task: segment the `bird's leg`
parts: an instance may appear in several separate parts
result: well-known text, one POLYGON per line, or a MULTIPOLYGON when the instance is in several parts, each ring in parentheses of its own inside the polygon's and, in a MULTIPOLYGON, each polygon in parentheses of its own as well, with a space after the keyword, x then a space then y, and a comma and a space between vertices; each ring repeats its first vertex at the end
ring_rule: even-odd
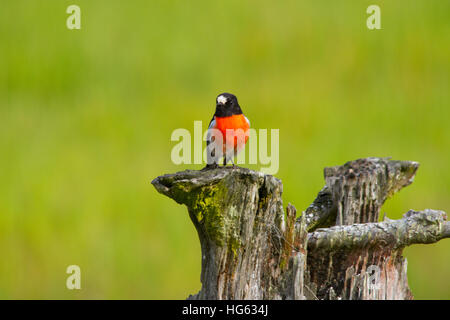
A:
POLYGON ((237 168, 237 167, 234 162, 233 159, 234 158, 229 159, 231 160, 233 169, 237 168))
POLYGON ((228 161, 227 160, 226 155, 224 158, 223 166, 226 166, 228 161))
MULTIPOLYGON (((215 150, 211 150, 213 151, 208 151, 207 158, 207 162, 206 166, 201 170, 207 170, 214 169, 218 167, 218 159, 215 159, 215 150)), ((210 143, 208 141, 207 144, 207 148, 208 148, 210 143)))

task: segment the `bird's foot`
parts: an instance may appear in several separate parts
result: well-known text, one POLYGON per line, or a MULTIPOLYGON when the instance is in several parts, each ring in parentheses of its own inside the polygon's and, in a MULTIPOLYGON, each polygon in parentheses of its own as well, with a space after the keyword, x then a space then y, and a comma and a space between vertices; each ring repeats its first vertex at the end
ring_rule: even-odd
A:
POLYGON ((208 164, 202 169, 200 170, 202 171, 211 170, 215 169, 219 167, 217 163, 211 163, 213 164, 208 164))

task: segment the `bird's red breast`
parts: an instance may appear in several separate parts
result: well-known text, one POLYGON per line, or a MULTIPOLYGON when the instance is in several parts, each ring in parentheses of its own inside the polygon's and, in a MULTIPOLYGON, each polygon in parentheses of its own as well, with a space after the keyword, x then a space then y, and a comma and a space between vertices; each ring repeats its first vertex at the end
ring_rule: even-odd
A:
POLYGON ((226 117, 215 117, 215 128, 221 131, 224 142, 226 139, 226 144, 233 145, 235 150, 239 149, 245 145, 248 139, 249 122, 243 114, 239 114, 226 117), (233 138, 233 137, 229 136, 227 138, 227 129, 230 130, 230 129, 234 130, 233 134, 234 138, 234 141, 228 141, 233 138), (243 140, 243 145, 241 144, 243 140))

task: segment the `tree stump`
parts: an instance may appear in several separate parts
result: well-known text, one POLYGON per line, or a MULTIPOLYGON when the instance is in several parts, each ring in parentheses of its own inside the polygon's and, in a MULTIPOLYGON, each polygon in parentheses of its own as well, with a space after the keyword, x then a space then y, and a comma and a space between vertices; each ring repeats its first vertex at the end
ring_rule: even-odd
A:
POLYGON ((243 168, 230 167, 196 171, 188 170, 158 177, 151 182, 159 192, 187 206, 190 217, 199 235, 202 253, 201 290, 190 299, 413 299, 406 276, 407 260, 401 256, 404 247, 417 243, 433 243, 450 236, 450 225, 444 212, 432 210, 416 211, 410 210, 399 220, 386 220, 378 222, 380 209, 386 199, 412 182, 418 167, 418 163, 409 161, 395 161, 384 158, 368 158, 349 162, 342 166, 325 168, 324 172, 326 184, 315 200, 297 220, 295 207, 289 204, 284 212, 281 196, 283 188, 281 181, 273 176, 243 168))

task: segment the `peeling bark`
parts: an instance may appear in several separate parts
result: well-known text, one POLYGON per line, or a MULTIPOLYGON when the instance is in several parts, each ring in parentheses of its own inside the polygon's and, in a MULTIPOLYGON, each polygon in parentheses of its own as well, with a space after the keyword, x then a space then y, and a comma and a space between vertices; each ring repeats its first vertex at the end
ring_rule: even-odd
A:
POLYGON ((433 243, 450 236, 450 225, 444 212, 429 210, 420 212, 410 211, 400 220, 378 222, 380 208, 388 197, 412 182, 418 167, 418 163, 406 161, 395 161, 383 158, 369 158, 349 162, 342 166, 326 168, 324 172, 326 185, 319 193, 317 198, 297 220, 295 207, 289 204, 284 212, 281 196, 283 187, 281 181, 269 175, 242 168, 219 168, 211 170, 193 171, 189 170, 156 178, 152 183, 159 192, 187 206, 190 217, 199 235, 202 254, 201 290, 189 299, 411 299, 412 295, 408 286, 406 272, 407 262, 402 256, 402 248, 417 243, 433 243))

